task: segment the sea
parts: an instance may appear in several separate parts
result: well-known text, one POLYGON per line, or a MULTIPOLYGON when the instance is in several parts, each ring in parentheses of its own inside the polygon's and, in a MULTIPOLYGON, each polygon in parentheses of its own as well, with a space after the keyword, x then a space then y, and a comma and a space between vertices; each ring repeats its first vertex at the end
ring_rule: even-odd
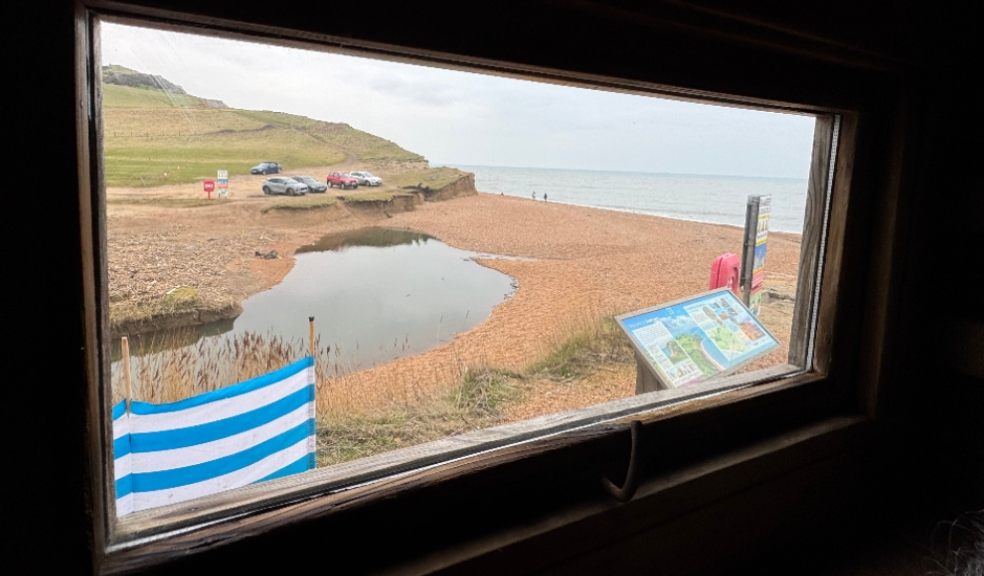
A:
POLYGON ((721 224, 744 227, 748 195, 772 195, 769 230, 796 233, 802 233, 807 191, 807 179, 605 171, 466 165, 453 166, 475 174, 476 186, 480 192, 530 198, 535 194, 537 201, 543 201, 544 195, 552 202, 654 215, 683 220, 721 224))

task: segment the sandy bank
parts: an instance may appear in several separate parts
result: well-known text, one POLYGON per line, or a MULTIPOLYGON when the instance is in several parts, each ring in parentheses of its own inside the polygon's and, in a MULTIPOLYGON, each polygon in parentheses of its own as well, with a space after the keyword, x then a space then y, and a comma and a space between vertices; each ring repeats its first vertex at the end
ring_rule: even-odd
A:
MULTIPOLYGON (((339 379, 323 392, 334 397, 337 404, 353 407, 377 402, 382 388, 390 400, 412 402, 416 397, 454 385, 468 368, 485 366, 521 370, 584 327, 603 317, 646 307, 706 290, 710 264, 719 253, 741 251, 741 231, 735 228, 484 194, 430 205, 418 211, 396 215, 382 224, 427 232, 454 246, 479 252, 526 257, 521 260, 484 260, 485 264, 516 278, 520 287, 515 295, 495 308, 486 321, 439 348, 339 379)), ((798 262, 799 237, 787 234, 776 234, 770 237, 768 264, 770 286, 792 294, 798 262)), ((781 340, 788 336, 790 304, 785 313, 763 315, 765 321, 781 340)), ((631 394, 634 375, 622 374, 614 386, 631 394)), ((766 360, 778 362, 785 358, 785 346, 766 360)))

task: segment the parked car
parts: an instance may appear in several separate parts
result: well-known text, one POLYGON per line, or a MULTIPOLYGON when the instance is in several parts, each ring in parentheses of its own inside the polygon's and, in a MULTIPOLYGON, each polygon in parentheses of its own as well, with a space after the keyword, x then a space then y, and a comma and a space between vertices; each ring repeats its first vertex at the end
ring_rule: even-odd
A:
POLYGON ((281 167, 278 163, 266 161, 254 166, 250 169, 250 173, 255 175, 260 174, 266 175, 267 174, 277 174, 281 172, 281 167))
POLYGON ((368 186, 380 186, 382 183, 382 179, 366 171, 357 171, 353 172, 349 172, 348 175, 358 180, 360 184, 368 186))
POLYGON ((289 178, 308 186, 308 192, 313 193, 323 193, 327 191, 328 185, 320 183, 320 182, 309 176, 292 176, 289 178))
POLYGON ((289 178, 279 177, 273 178, 268 178, 264 183, 262 189, 263 193, 268 195, 277 194, 284 194, 292 196, 306 194, 309 187, 305 184, 289 178))
POLYGON ((326 180, 328 187, 349 188, 358 188, 359 182, 357 179, 340 172, 332 172, 328 175, 326 180))

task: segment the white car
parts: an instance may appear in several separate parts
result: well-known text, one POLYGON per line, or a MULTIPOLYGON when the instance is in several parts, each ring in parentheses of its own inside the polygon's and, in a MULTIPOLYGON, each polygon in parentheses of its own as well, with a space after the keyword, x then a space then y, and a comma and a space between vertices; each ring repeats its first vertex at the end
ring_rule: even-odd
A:
POLYGON ((355 172, 349 172, 348 175, 353 178, 357 179, 361 185, 370 186, 380 186, 382 183, 382 179, 366 171, 357 171, 355 172))

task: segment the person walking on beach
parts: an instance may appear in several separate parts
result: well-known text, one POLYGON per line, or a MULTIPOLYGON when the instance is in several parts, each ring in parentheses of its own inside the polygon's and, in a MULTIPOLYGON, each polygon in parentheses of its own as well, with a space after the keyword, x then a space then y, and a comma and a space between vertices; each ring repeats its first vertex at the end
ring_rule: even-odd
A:
POLYGON ((536 198, 536 194, 535 189, 532 193, 532 199, 535 200, 536 198))
POLYGON ((545 202, 548 201, 548 196, 546 192, 544 192, 543 195, 543 199, 545 202))

